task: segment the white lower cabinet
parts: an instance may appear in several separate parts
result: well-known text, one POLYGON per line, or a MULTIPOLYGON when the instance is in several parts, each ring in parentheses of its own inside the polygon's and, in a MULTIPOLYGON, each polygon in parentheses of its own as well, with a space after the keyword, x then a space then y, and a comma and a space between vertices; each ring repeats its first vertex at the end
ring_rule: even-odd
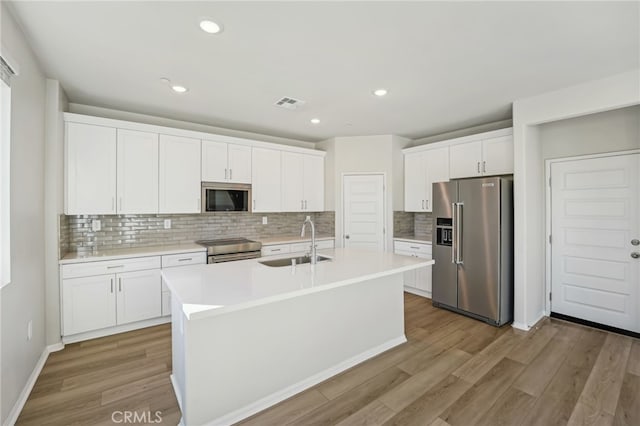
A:
POLYGON ((116 300, 114 292, 114 284, 115 274, 109 275, 64 279, 62 283, 63 295, 63 335, 71 335, 93 330, 109 327, 116 325, 116 300))
MULTIPOLYGON (((432 265, 403 273, 403 277, 404 285, 407 292, 430 298, 432 294, 432 265)), ((432 248, 431 244, 425 243, 412 243, 404 241, 396 241, 394 243, 394 253, 397 254, 427 259, 432 259, 432 248)))
POLYGON ((206 263, 206 252, 193 252, 158 256, 150 256, 100 261, 90 261, 72 264, 63 264, 60 269, 62 288, 62 335, 79 340, 77 334, 100 331, 102 336, 122 331, 119 326, 140 322, 140 326, 151 325, 148 321, 170 315, 170 292, 162 282, 161 275, 161 267, 179 267, 196 264, 206 263))
POLYGON ((117 314, 117 324, 120 325, 161 316, 162 307, 161 302, 161 278, 159 268, 154 270, 131 272, 127 273, 117 274, 116 310, 117 314))

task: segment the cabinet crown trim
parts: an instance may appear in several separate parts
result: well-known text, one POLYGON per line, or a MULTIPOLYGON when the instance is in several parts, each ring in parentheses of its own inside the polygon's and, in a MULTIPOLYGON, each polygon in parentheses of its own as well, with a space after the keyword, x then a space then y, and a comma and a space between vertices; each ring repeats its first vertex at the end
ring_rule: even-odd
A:
POLYGON ((416 146, 403 149, 402 154, 408 154, 426 151, 458 144, 463 143, 493 138, 496 137, 511 135, 513 134, 513 127, 500 129, 471 135, 450 139, 440 141, 416 146))
POLYGON ((86 115, 66 112, 65 111, 64 118, 65 123, 77 123, 108 127, 113 128, 156 133, 164 135, 173 136, 185 137, 202 140, 227 143, 252 147, 258 147, 274 149, 282 151, 303 153, 325 157, 327 152, 309 148, 298 147, 275 143, 215 134, 203 132, 142 123, 86 115))

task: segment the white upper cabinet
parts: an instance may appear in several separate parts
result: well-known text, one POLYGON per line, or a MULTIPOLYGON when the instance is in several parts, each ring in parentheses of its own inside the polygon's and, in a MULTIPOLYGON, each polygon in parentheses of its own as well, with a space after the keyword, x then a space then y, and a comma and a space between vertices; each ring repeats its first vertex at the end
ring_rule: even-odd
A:
POLYGON ((309 155, 304 155, 303 162, 304 173, 303 188, 303 192, 305 203, 305 211, 324 211, 324 157, 309 155))
POLYGON ((202 181, 211 182, 251 183, 251 147, 247 146, 207 140, 202 140, 202 181))
POLYGON ((251 151, 252 153, 251 147, 247 146, 232 144, 228 144, 228 151, 229 182, 238 183, 252 183, 251 177, 252 171, 251 166, 252 160, 251 151))
POLYGON ((201 174, 200 169, 201 165, 200 140, 184 137, 160 135, 159 144, 159 213, 199 213, 201 209, 200 199, 201 183, 201 174))
POLYGON ((482 140, 483 148, 483 171, 485 175, 491 175, 512 174, 514 167, 514 147, 512 135, 506 135, 482 140))
MULTIPOLYGON (((461 143, 452 143, 450 147, 450 166, 451 178, 459 178, 494 175, 509 174, 513 174, 513 137, 511 129, 507 129, 478 135, 474 135, 473 140, 468 141, 461 143)), ((469 139, 472 137, 467 137, 464 139, 469 139)))
POLYGON ((65 185, 66 189, 65 198, 65 213, 70 215, 85 214, 116 214, 116 128, 68 122, 65 127, 66 131, 65 162, 65 185))
POLYGON ((252 152, 252 212, 277 212, 282 211, 282 199, 281 182, 282 152, 278 150, 265 148, 257 148, 253 147, 252 152))
POLYGON ((420 152, 405 154, 405 211, 416 212, 431 212, 433 207, 432 192, 432 184, 435 182, 449 181, 449 147, 442 147, 440 148, 435 148, 420 152))
POLYGON ((158 134, 154 133, 117 129, 117 214, 147 214, 158 213, 158 134))
POLYGON ((324 208, 324 157, 298 153, 286 152, 282 152, 282 179, 283 211, 291 212, 308 211, 322 211, 324 208))
POLYGON ((450 148, 450 178, 454 179, 458 178, 478 176, 482 175, 481 165, 482 161, 482 142, 479 140, 475 141, 452 145, 450 148))

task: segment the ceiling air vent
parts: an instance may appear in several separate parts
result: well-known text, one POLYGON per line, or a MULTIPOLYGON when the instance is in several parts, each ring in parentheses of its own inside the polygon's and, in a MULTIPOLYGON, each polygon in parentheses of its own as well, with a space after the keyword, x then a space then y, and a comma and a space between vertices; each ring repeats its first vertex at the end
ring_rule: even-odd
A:
POLYGON ((304 101, 289 97, 283 97, 274 104, 276 106, 288 109, 292 109, 293 110, 305 104, 306 102, 304 101))

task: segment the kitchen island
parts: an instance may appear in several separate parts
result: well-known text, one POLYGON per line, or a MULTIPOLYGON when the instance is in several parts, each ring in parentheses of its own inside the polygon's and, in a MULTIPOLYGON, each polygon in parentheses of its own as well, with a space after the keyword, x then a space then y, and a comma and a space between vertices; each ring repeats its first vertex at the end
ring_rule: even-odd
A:
POLYGON ((279 267, 266 266, 258 259, 209 265, 198 265, 172 270, 162 270, 163 280, 172 293, 172 314, 173 384, 182 412, 182 425, 229 424, 247 417, 405 341, 402 273, 433 264, 434 261, 391 254, 342 248, 319 253, 332 257, 330 261, 279 267))

